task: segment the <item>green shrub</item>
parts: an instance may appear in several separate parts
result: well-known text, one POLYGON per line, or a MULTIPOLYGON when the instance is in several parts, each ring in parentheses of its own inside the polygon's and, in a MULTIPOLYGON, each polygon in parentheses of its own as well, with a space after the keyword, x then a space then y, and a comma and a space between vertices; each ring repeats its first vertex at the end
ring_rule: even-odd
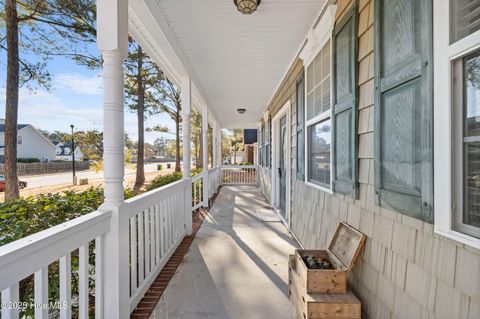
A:
MULTIPOLYGON (((104 193, 102 188, 92 188, 82 192, 69 191, 61 193, 39 195, 6 202, 0 205, 0 246, 14 241, 97 210, 104 200, 104 193)), ((59 284, 58 261, 49 265, 49 301, 58 301, 59 297, 58 284, 59 284)), ((33 276, 30 276, 20 282, 20 300, 25 301, 33 301, 33 276)), ((72 255, 72 295, 78 291, 78 250, 73 250, 72 255)), ((21 317, 29 318, 33 317, 34 309, 29 306, 21 311, 21 317)), ((95 258, 93 241, 89 245, 89 254, 90 264, 94 263, 95 258)), ((125 189, 124 198, 131 198, 139 193, 129 189, 125 189)), ((72 309, 74 317, 78 317, 78 305, 74 303, 72 309)), ((92 297, 94 291, 93 286, 93 281, 90 281, 90 292, 92 297)), ((89 271, 92 279, 94 276, 94 267, 89 271)))
POLYGON ((36 158, 18 158, 17 161, 19 163, 39 163, 40 161, 40 159, 36 158))
POLYGON ((183 175, 181 172, 174 172, 174 173, 158 176, 147 185, 146 190, 149 191, 166 185, 172 183, 181 179, 183 175))

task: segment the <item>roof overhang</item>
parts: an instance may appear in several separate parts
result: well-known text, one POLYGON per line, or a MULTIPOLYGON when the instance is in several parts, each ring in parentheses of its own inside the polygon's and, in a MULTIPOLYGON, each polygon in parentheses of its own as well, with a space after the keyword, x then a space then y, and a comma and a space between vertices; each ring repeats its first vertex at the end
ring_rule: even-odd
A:
POLYGON ((208 107, 211 117, 224 128, 257 128, 257 121, 277 89, 290 66, 298 54, 308 32, 328 0, 309 0, 300 2, 292 0, 263 1, 256 12, 249 16, 239 14, 232 1, 216 0, 205 1, 193 0, 129 0, 129 32, 174 83, 180 85, 182 77, 189 76, 192 80, 192 103, 198 108, 208 107), (236 108, 246 108, 247 112, 242 115, 236 112, 236 108))

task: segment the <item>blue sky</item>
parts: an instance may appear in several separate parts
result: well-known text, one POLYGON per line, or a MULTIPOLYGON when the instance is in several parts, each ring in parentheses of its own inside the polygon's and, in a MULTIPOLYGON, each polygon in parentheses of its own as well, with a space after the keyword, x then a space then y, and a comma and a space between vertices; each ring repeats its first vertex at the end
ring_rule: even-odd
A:
MULTIPOLYGON (((74 124, 76 129, 81 130, 95 129, 102 130, 103 126, 102 85, 101 70, 90 70, 85 67, 76 64, 67 58, 58 57, 48 61, 48 69, 52 77, 51 90, 38 89, 32 92, 25 88, 20 88, 19 99, 19 123, 32 124, 35 128, 51 131, 60 131, 69 132, 70 124, 74 124)), ((0 118, 5 118, 6 58, 5 51, 0 51, 0 118)), ((137 140, 137 119, 135 114, 125 108, 125 130, 132 140, 137 140)), ((160 114, 147 119, 145 127, 152 126, 158 124, 169 127, 173 133, 175 125, 168 115, 160 114)), ((151 143, 157 138, 161 136, 168 138, 174 138, 172 134, 145 132, 145 141, 151 143)), ((97 50, 94 46, 91 50, 97 50)))

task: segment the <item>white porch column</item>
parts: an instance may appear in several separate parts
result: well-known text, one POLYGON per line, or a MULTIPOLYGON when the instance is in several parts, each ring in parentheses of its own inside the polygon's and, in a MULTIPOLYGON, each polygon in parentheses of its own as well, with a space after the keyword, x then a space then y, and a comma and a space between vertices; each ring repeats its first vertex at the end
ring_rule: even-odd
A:
MULTIPOLYGON (((183 175, 183 179, 188 180, 189 186, 191 183, 190 173, 191 173, 190 167, 191 163, 190 152, 191 145, 190 140, 190 125, 191 103, 191 78, 188 76, 183 76, 181 80, 182 81, 181 86, 182 114, 183 149, 183 164, 182 169, 183 175)), ((187 235, 192 235, 192 192, 191 187, 187 187, 185 191, 185 227, 187 235)))
POLYGON ((203 207, 209 207, 209 188, 208 165, 208 150, 209 152, 208 143, 208 107, 204 106, 202 109, 202 129, 203 159, 203 170, 204 174, 203 189, 203 207))
POLYGON ((130 317, 129 299, 128 244, 128 213, 123 206, 124 200, 123 194, 124 160, 124 85, 123 62, 128 52, 128 0, 102 0, 97 2, 97 44, 103 59, 104 101, 104 157, 105 203, 100 207, 100 211, 112 211, 110 232, 106 234, 100 251, 104 251, 104 290, 104 295, 97 300, 103 300, 103 313, 95 313, 99 318, 113 318, 126 319, 130 317))

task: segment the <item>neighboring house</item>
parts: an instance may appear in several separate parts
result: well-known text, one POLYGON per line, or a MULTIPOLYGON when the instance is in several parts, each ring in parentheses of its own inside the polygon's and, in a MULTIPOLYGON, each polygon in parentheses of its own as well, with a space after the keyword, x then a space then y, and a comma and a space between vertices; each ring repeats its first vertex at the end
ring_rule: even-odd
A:
MULTIPOLYGON (((72 145, 73 144, 69 143, 56 142, 55 144, 56 148, 56 158, 57 160, 68 161, 72 161, 72 145)), ((75 161, 81 161, 84 159, 84 155, 80 148, 81 147, 75 146, 75 150, 74 153, 75 157, 75 161)))
MULTIPOLYGON (((53 143, 30 124, 18 124, 17 149, 17 158, 36 158, 43 162, 48 162, 56 159, 56 148, 53 143)), ((4 158, 5 128, 4 120, 0 118, 0 161, 3 162, 4 158)))

